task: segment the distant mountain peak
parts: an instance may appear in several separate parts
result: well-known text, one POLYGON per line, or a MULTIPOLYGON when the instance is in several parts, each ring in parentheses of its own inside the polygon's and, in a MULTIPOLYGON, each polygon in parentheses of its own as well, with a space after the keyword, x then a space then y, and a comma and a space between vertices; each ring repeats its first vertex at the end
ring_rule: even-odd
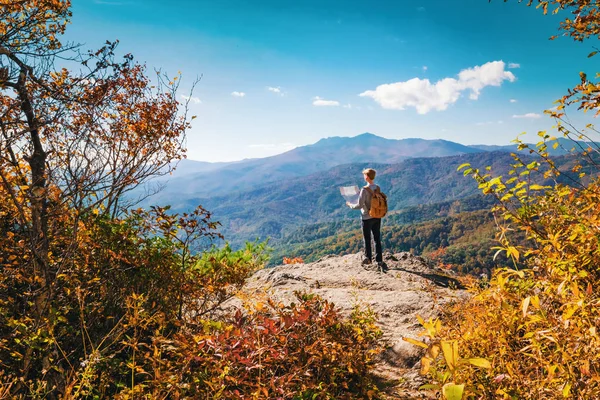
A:
POLYGON ((381 137, 369 132, 365 132, 356 136, 355 137, 355 138, 359 138, 372 137, 383 138, 381 137))

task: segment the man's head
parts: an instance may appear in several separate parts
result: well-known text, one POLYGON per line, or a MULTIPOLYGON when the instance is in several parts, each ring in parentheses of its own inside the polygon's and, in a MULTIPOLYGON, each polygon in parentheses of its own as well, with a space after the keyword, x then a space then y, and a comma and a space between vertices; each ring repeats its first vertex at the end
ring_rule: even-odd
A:
POLYGON ((366 168, 368 169, 364 169, 362 172, 365 178, 365 180, 369 181, 373 181, 375 178, 376 174, 376 170, 375 170, 371 168, 366 168))

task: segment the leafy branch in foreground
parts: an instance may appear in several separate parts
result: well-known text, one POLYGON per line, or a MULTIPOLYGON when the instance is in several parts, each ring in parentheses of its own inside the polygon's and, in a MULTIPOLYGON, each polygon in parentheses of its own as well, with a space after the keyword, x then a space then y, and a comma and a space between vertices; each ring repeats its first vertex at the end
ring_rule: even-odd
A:
MULTIPOLYGON (((592 124, 579 131, 566 118, 566 107, 577 106, 579 110, 599 112, 598 104, 600 88, 581 73, 581 84, 570 90, 548 114, 556 119, 558 132, 578 146, 576 139, 588 140, 587 146, 577 153, 568 169, 558 169, 548 155, 548 145, 558 148, 561 144, 545 132, 539 132, 542 139, 533 149, 518 140, 519 147, 539 157, 534 162, 525 163, 517 156, 508 177, 495 176, 488 170, 483 172, 466 164, 458 168, 476 180, 484 193, 494 196, 499 204, 494 209, 503 222, 499 230, 500 251, 505 252, 513 261, 512 268, 498 269, 485 289, 472 285, 473 296, 468 300, 449 309, 442 321, 421 321, 427 341, 412 341, 427 350, 422 362, 422 372, 429 375, 434 382, 427 387, 439 389, 445 399, 522 399, 597 398, 600 388, 600 337, 597 329, 600 319, 600 299, 596 289, 600 284, 600 207, 600 178, 590 176, 589 171, 598 172, 598 146, 591 138, 597 132, 592 124), (520 246, 511 245, 512 232, 524 232, 528 241, 520 246), (481 361, 460 363, 463 359, 481 361)), ((529 5, 536 3, 545 13, 553 6, 554 12, 571 11, 575 18, 565 18, 560 29, 578 41, 600 35, 600 14, 598 3, 581 0, 530 1, 529 5)))

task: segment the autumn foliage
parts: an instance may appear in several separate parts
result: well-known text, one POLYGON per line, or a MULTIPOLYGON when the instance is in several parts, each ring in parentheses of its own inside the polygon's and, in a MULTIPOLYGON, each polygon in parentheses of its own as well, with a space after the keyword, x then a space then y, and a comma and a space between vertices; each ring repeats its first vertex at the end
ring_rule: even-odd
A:
MULTIPOLYGON (((510 262, 507 268, 498 269, 486 285, 472 285, 473 296, 467 301, 447 310, 444 320, 422 321, 424 341, 413 343, 426 349, 421 372, 430 376, 431 382, 426 388, 437 389, 442 397, 448 399, 598 399, 600 391, 600 299, 597 294, 600 283, 600 179, 587 177, 589 171, 598 172, 599 147, 592 141, 580 148, 574 140, 589 140, 596 131, 591 124, 580 130, 572 125, 565 113, 570 105, 582 110, 598 112, 597 89, 582 73, 582 83, 558 101, 558 108, 546 112, 556 119, 558 131, 573 141, 577 153, 569 169, 559 169, 548 155, 549 146, 558 147, 561 143, 544 131, 539 133, 541 140, 534 147, 517 140, 519 147, 538 157, 535 161, 526 163, 517 154, 508 176, 495 176, 491 170, 482 171, 469 165, 459 166, 464 173, 477 181, 482 192, 495 197, 498 204, 493 210, 499 218, 497 253, 506 255, 510 262), (514 240, 515 234, 525 235, 526 241, 514 240), (562 183, 558 183, 558 177, 567 177, 562 183), (549 184, 540 184, 539 176, 549 184)), ((572 11, 575 19, 568 18, 560 25, 565 33, 580 41, 589 37, 598 37, 600 17, 596 1, 538 1, 545 13, 553 6, 562 11, 572 11)))
POLYGON ((291 257, 284 257, 283 260, 283 264, 300 264, 304 263, 303 259, 299 257, 289 258, 291 257))
POLYGON ((186 105, 177 101, 179 78, 160 73, 153 77, 129 55, 117 60, 115 53, 116 43, 108 42, 97 51, 83 51, 79 46, 63 45, 60 39, 70 20, 70 2, 65 0, 0 0, 0 398, 33 399, 75 399, 278 398, 283 399, 378 398, 378 393, 369 374, 379 335, 371 312, 358 310, 347 319, 330 303, 302 294, 294 305, 247 305, 246 312, 232 315, 221 307, 239 291, 247 277, 266 262, 265 244, 251 243, 237 251, 228 246, 214 248, 211 240, 221 237, 209 211, 199 206, 194 211, 177 215, 164 208, 136 209, 136 201, 152 192, 136 191, 152 177, 169 173, 184 155, 185 133, 190 124, 186 105), (55 60, 59 57, 77 68, 56 68, 55 60))

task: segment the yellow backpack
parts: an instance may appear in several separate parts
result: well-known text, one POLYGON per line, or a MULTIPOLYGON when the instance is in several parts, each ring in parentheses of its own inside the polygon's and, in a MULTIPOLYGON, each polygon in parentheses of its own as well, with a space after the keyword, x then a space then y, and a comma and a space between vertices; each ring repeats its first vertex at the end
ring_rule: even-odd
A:
POLYGON ((370 193, 372 197, 371 202, 371 206, 369 211, 369 215, 374 218, 381 218, 385 216, 387 212, 388 208, 387 203, 387 196, 381 191, 379 187, 374 190, 366 186, 364 188, 370 193))

